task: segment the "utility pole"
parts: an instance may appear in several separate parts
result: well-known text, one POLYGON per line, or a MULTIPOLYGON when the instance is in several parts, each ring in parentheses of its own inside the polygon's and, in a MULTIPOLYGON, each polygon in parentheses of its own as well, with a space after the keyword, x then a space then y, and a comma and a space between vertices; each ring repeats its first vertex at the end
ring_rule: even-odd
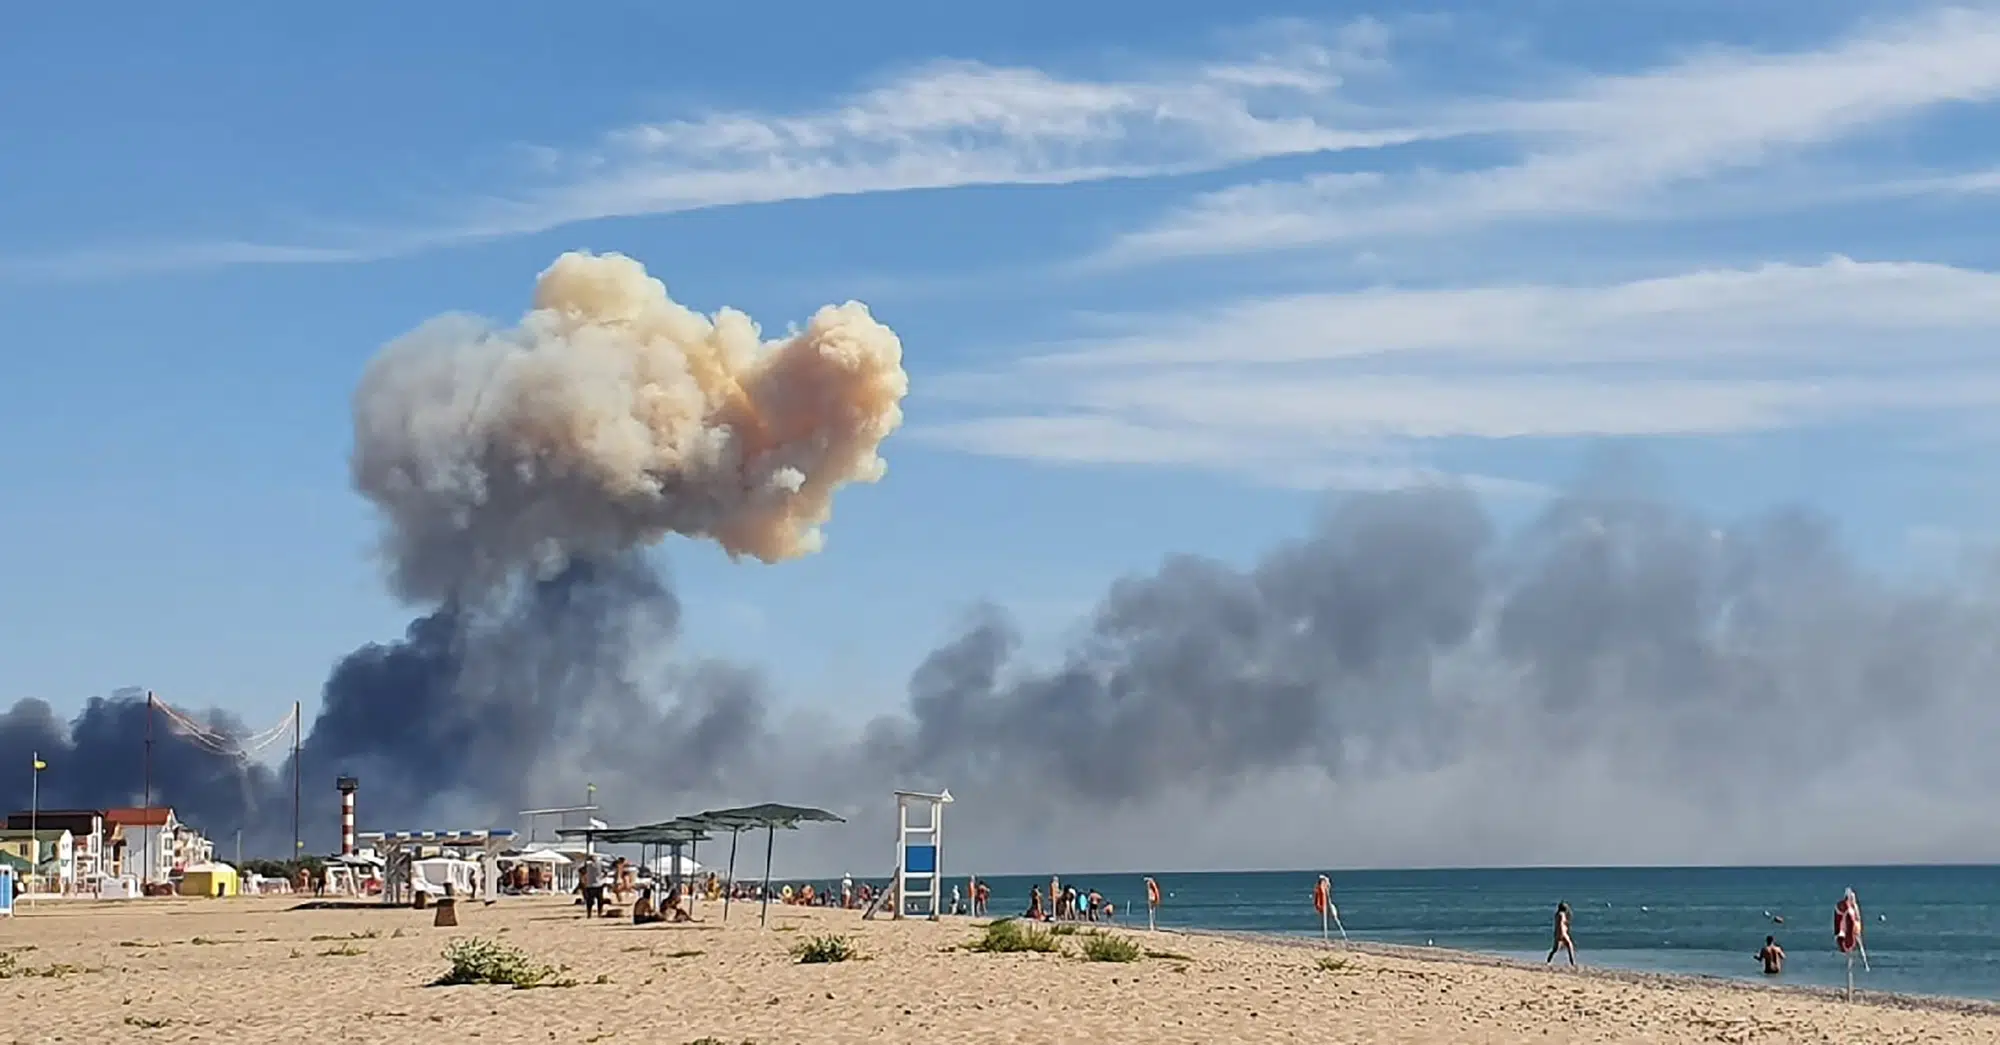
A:
POLYGON ((144 751, 144 814, 141 829, 145 845, 144 861, 140 882, 143 896, 145 886, 151 882, 155 863, 153 857, 154 829, 151 823, 151 763, 152 759, 154 694, 149 690, 147 694, 144 751))
POLYGON ((300 818, 301 772, 300 759, 302 743, 300 713, 301 703, 295 700, 293 717, 294 727, 294 745, 293 758, 294 780, 294 798, 293 817, 294 841, 293 860, 297 862, 302 856, 303 845, 300 834, 300 818))

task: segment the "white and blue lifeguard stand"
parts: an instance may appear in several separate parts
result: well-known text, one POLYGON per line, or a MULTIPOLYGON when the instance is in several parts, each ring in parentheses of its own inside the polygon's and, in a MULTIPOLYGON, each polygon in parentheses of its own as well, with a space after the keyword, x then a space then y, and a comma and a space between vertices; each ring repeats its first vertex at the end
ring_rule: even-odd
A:
POLYGON ((893 918, 900 919, 912 914, 921 914, 929 920, 937 920, 941 913, 941 893, 943 882, 941 851, 942 808, 954 801, 948 789, 935 794, 896 790, 898 813, 897 855, 894 888, 896 903, 893 918), (912 811, 922 808, 928 811, 922 823, 912 823, 912 811))

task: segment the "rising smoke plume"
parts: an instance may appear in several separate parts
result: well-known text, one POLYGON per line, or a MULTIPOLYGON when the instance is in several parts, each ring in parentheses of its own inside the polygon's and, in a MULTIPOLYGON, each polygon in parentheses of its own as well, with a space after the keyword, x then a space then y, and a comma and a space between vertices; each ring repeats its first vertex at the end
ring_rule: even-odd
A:
MULTIPOLYGON (((1111 587, 1063 657, 1031 660, 1004 612, 984 609, 914 670, 905 707, 864 725, 772 715, 755 672, 674 649, 681 608, 643 549, 671 533, 715 540, 737 553, 773 561, 811 550, 839 483, 873 478, 904 387, 895 338, 856 305, 824 311, 795 339, 760 347, 747 321, 726 313, 712 323, 678 308, 628 260, 570 255, 545 274, 532 315, 512 331, 441 319, 384 350, 356 396, 355 484, 383 508, 387 567, 396 590, 423 610, 402 641, 356 650, 335 669, 305 750, 313 848, 330 846, 332 773, 360 773, 367 824, 508 823, 522 804, 579 795, 587 778, 622 796, 621 821, 766 798, 826 803, 858 818, 855 827, 803 833, 783 848, 803 867, 881 871, 889 786, 952 787, 953 866, 990 871, 1079 867, 1996 859, 1999 847, 2000 719, 1986 688, 2000 666, 2000 591, 1986 571, 1931 585, 1885 579, 1855 565, 1820 519, 1787 510, 1724 527, 1656 498, 1586 487, 1554 500, 1532 524, 1505 534, 1466 490, 1433 488, 1342 497, 1304 534, 1243 567, 1185 555, 1111 587)), ((95 701, 66 729, 43 704, 23 703, 0 719, 0 760, 24 761, 30 745, 105 774, 44 779, 55 803, 126 801, 136 786, 134 704, 95 701)), ((183 754, 159 789, 213 832, 242 822, 289 827, 282 774, 219 770, 213 756, 183 754)))
MULTIPOLYGON (((763 705, 754 676, 732 666, 673 657, 680 606, 643 551, 671 534, 715 541, 732 555, 777 562, 818 551, 836 489, 883 476, 879 445, 899 424, 907 384, 899 338, 858 303, 823 308, 794 336, 766 343, 748 316, 728 308, 709 318, 684 308, 631 258, 567 253, 539 277, 531 310, 517 326, 498 330, 470 316, 442 316, 389 345, 369 364, 354 398, 353 485, 381 510, 387 579, 398 596, 425 609, 401 642, 358 649, 334 669, 303 752, 318 810, 322 776, 360 774, 375 822, 445 814, 505 823, 531 796, 580 793, 584 779, 624 773, 670 793, 713 783, 715 772, 762 733, 763 705)), ((0 754, 26 744, 52 756, 47 799, 52 806, 136 803, 144 703, 129 695, 91 705, 68 731, 37 701, 16 706, 0 724, 0 754)), ((195 773, 156 763, 156 797, 214 833, 243 827, 266 845, 290 826, 287 774, 210 756, 195 773)), ((308 819, 308 836, 323 842, 325 816, 308 819)), ((0 796, 19 805, 10 781, 0 796)))

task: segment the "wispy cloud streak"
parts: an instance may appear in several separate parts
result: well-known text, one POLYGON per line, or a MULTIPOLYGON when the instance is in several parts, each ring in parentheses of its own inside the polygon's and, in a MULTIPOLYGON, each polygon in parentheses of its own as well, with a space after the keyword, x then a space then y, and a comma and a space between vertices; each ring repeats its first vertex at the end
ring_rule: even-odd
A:
MULTIPOLYGON (((1118 262, 1245 252, 1459 231, 1499 221, 1642 214, 1665 203, 1671 191, 1750 172, 1779 159, 1846 140, 1911 114, 1949 103, 1984 103, 2000 95, 2000 9, 1952 8, 1861 29, 1822 49, 1784 53, 1713 50, 1651 72, 1590 77, 1542 97, 1461 102, 1431 122, 1485 131, 1516 146, 1513 157, 1491 166, 1322 174, 1236 186, 1213 192, 1110 245, 1101 261, 1118 262)), ((1970 183, 1937 178, 1936 191, 1964 191, 1982 184, 1974 174, 1970 183)), ((1789 205, 1774 193, 1772 206, 1789 205)))
POLYGON ((1604 286, 1524 286, 1404 290, 1385 288, 1234 302, 1215 308, 1135 318, 1119 335, 1030 356, 1001 371, 932 381, 929 392, 964 406, 967 415, 920 430, 922 437, 970 452, 1073 463, 1171 464, 1251 474, 1317 474, 1330 483, 1380 473, 1383 459, 1405 471, 1422 465, 1421 444, 1430 440, 1733 435, 1890 414, 1961 414, 2000 406, 2000 371, 1983 347, 2000 335, 2000 274, 1928 264, 1859 262, 1837 257, 1820 264, 1702 271, 1604 286))

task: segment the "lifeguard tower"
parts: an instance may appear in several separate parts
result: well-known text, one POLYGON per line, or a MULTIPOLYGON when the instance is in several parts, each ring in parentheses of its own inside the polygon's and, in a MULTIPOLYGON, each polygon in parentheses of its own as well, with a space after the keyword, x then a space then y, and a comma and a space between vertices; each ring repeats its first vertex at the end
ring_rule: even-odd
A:
POLYGON ((936 794, 896 790, 899 826, 894 890, 895 904, 893 917, 899 919, 920 913, 929 920, 937 920, 941 912, 941 894, 943 879, 941 852, 942 808, 954 801, 948 789, 936 794), (922 823, 912 823, 912 812, 920 808, 928 810, 922 823))

